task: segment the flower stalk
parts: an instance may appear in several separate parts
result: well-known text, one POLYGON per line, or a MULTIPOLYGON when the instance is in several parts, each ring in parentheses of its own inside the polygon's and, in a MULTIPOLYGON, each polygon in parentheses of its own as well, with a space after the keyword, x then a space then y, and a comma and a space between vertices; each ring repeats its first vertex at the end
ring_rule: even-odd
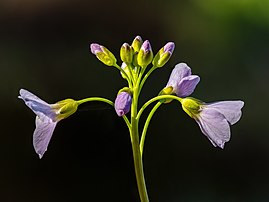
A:
POLYGON ((144 103, 139 110, 138 107, 140 93, 144 84, 150 75, 157 69, 164 66, 170 58, 174 50, 175 46, 174 42, 169 42, 159 50, 155 57, 154 55, 149 40, 143 41, 141 37, 137 36, 133 41, 131 46, 127 43, 123 44, 120 50, 120 57, 122 61, 122 65, 118 66, 116 57, 105 47, 96 43, 90 45, 91 52, 103 63, 108 66, 113 67, 120 71, 122 78, 127 80, 128 85, 119 90, 114 103, 108 99, 100 97, 91 97, 79 100, 67 99, 51 104, 47 103, 28 91, 21 88, 19 98, 21 98, 25 103, 36 115, 36 128, 33 135, 33 144, 36 152, 41 159, 46 151, 51 138, 57 123, 75 113, 80 105, 87 102, 98 101, 106 103, 112 106, 119 117, 123 118, 129 130, 132 148, 135 173, 139 195, 141 202, 149 202, 146 186, 143 167, 143 152, 145 140, 149 125, 154 114, 161 105, 168 104, 174 100, 178 101, 186 113, 197 122, 202 132, 215 147, 224 148, 224 144, 230 140, 230 126, 238 122, 241 116, 241 110, 245 103, 239 100, 233 101, 222 101, 210 103, 206 103, 195 98, 189 97, 194 91, 197 85, 200 81, 200 76, 192 74, 191 69, 186 63, 180 63, 176 65, 172 71, 166 86, 162 89, 158 95, 144 103), (141 136, 139 130, 139 121, 145 109, 155 102, 157 102, 148 115, 144 124, 141 136), (131 110, 130 118, 126 117, 131 110), (152 65, 148 70, 147 67, 150 63, 152 65))

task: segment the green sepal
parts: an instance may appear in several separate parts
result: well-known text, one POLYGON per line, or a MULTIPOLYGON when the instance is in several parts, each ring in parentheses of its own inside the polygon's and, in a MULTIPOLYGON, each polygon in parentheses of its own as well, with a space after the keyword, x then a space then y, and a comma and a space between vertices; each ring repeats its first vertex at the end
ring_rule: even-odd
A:
POLYGON ((133 41, 131 45, 133 48, 134 52, 137 52, 138 53, 142 45, 143 41, 141 37, 139 36, 137 36, 133 41))
MULTIPOLYGON (((169 95, 173 94, 173 87, 171 86, 169 86, 164 88, 160 91, 159 95, 169 95)), ((164 99, 160 100, 161 103, 165 103, 165 104, 169 103, 174 99, 164 99)))
POLYGON ((181 102, 183 110, 192 118, 194 118, 199 114, 201 107, 201 106, 203 103, 203 102, 195 98, 189 97, 185 97, 187 98, 183 98, 181 102))
POLYGON ((115 65, 117 61, 115 57, 108 49, 103 46, 102 47, 103 52, 98 52, 96 53, 96 57, 102 62, 108 66, 113 66, 115 65))
POLYGON ((147 67, 152 61, 153 57, 153 52, 151 50, 146 52, 142 49, 140 49, 140 51, 138 53, 137 57, 137 61, 138 65, 142 67, 143 68, 147 67))
POLYGON ((56 119, 59 120, 60 120, 64 119, 68 117, 77 111, 78 104, 77 101, 76 101, 72 99, 67 99, 60 101, 52 105, 51 106, 54 111, 55 109, 55 111, 57 115, 56 119))
POLYGON ((132 91, 129 87, 124 87, 118 91, 118 95, 119 94, 123 92, 126 92, 132 96, 133 92, 132 91))

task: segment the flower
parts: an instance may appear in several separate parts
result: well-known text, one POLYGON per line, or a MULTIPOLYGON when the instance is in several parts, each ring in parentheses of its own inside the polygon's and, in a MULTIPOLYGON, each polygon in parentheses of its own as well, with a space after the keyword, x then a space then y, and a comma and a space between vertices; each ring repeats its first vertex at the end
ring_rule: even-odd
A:
POLYGON ((182 102, 182 107, 185 112, 197 122, 203 134, 210 140, 212 144, 216 147, 224 148, 224 144, 230 140, 230 125, 232 125, 239 121, 242 113, 241 110, 244 105, 244 102, 239 100, 237 101, 221 101, 217 102, 209 103, 208 104, 194 98, 183 98, 181 104, 182 102))
POLYGON ((170 58, 174 50, 175 46, 176 45, 172 42, 168 42, 165 46, 161 48, 154 58, 152 62, 153 65, 157 67, 161 67, 165 65, 170 58))
POLYGON ((54 130, 56 126, 59 121, 66 118, 76 112, 78 106, 77 102, 72 99, 66 99, 58 102, 54 104, 49 104, 39 98, 28 91, 21 88, 19 98, 21 98, 25 103, 36 115, 36 128, 33 135, 33 145, 36 152, 39 156, 39 158, 43 158, 42 157, 46 151, 54 130))
POLYGON ((120 117, 128 113, 130 110, 131 105, 132 101, 132 97, 130 93, 131 92, 121 91, 120 91, 117 96, 115 102, 115 110, 118 116, 120 116, 120 117))
POLYGON ((114 55, 105 47, 96 43, 92 43, 91 45, 90 43, 90 49, 93 54, 96 55, 97 58, 106 65, 109 66, 113 66, 115 65, 117 60, 116 59, 114 55))
POLYGON ((193 93, 193 92, 200 80, 200 77, 196 75, 192 75, 191 70, 191 68, 187 66, 188 65, 184 63, 180 63, 176 65, 171 74, 168 82, 166 86, 166 88, 171 86, 173 88, 172 93, 176 94, 179 97, 186 97, 193 93))

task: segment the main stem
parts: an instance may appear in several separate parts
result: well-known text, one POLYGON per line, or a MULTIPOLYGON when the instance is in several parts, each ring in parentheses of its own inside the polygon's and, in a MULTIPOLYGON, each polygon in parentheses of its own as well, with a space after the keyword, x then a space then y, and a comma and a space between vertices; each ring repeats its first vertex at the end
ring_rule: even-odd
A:
POLYGON ((146 187, 144 176, 143 166, 142 157, 140 152, 139 139, 139 133, 138 126, 137 113, 138 93, 138 89, 139 88, 135 87, 133 93, 133 99, 131 111, 131 125, 130 129, 132 144, 133 155, 135 171, 136 179, 140 198, 141 202, 149 202, 146 187))

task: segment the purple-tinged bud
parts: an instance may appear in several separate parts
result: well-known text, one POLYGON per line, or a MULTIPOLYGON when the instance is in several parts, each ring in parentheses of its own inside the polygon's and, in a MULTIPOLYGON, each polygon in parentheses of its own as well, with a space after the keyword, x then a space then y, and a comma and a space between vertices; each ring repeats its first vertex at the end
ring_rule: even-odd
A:
POLYGON ((137 57, 137 61, 138 65, 142 67, 143 68, 144 68, 151 63, 151 62, 153 58, 153 54, 151 46, 149 41, 147 39, 142 45, 138 53, 137 57))
POLYGON ((130 111, 132 101, 132 97, 130 93, 128 92, 123 91, 119 93, 118 93, 117 97, 115 101, 115 110, 118 116, 120 116, 120 117, 126 114, 130 111))
POLYGON ((100 45, 95 43, 91 43, 93 44, 90 44, 90 48, 91 52, 95 55, 100 52, 104 52, 103 51, 100 45))
POLYGON ((174 50, 175 46, 176 45, 172 42, 168 42, 163 48, 164 48, 164 53, 169 52, 172 54, 174 50))
POLYGON ((134 51, 135 52, 139 52, 140 49, 142 45, 143 41, 141 37, 140 36, 136 36, 134 40, 133 41, 131 46, 133 47, 134 51))
POLYGON ((132 62, 133 58, 133 52, 134 52, 132 47, 127 43, 124 43, 121 48, 120 51, 120 56, 122 61, 128 64, 130 64, 132 62))
POLYGON ((101 45, 94 43, 93 42, 90 46, 90 49, 93 54, 96 55, 96 56, 100 61, 109 66, 113 66, 115 65, 117 60, 116 59, 114 55, 105 47, 101 45))
POLYGON ((170 58, 174 50, 175 46, 176 45, 172 42, 168 42, 165 46, 161 48, 154 58, 152 64, 157 67, 161 67, 165 65, 170 58))

